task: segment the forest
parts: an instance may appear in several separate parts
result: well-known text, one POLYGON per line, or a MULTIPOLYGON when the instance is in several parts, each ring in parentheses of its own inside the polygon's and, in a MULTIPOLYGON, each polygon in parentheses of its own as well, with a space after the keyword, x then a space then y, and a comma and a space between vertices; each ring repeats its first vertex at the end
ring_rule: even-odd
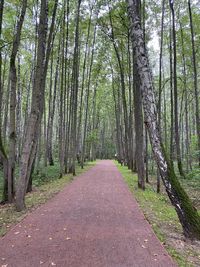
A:
POLYGON ((75 1, 63 0, 1 0, 0 5, 0 192, 2 205, 13 203, 19 212, 26 208, 25 197, 27 193, 32 191, 38 181, 42 179, 42 171, 54 167, 56 179, 71 173, 75 176, 79 167, 84 168, 87 163, 102 159, 114 159, 137 175, 138 188, 142 190, 153 180, 156 192, 160 194, 163 187, 175 209, 186 237, 200 239, 200 216, 198 212, 200 205, 198 198, 200 190, 200 83, 199 72, 200 52, 199 48, 200 38, 200 2, 193 0, 168 1, 130 0, 125 1, 115 0, 79 0, 75 1), (193 181, 197 197, 194 199, 189 195, 186 181, 193 181))

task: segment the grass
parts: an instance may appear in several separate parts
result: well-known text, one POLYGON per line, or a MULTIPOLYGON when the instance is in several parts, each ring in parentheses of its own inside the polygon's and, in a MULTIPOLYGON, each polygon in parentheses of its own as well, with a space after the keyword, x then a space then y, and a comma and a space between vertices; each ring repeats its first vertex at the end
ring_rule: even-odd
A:
MULTIPOLYGON (((75 177, 70 174, 64 176, 60 179, 58 179, 59 175, 59 165, 51 166, 43 169, 38 175, 34 174, 33 181, 33 192, 26 194, 26 210, 21 212, 17 212, 15 208, 14 204, 0 206, 0 237, 6 234, 10 227, 19 222, 30 212, 46 202, 50 199, 61 190, 62 190, 65 185, 72 181, 75 177)), ((88 162, 83 170, 78 166, 76 170, 76 174, 78 175, 86 171, 96 164, 95 162, 88 162)))
MULTIPOLYGON (((200 243, 191 244, 190 242, 185 242, 184 238, 182 234, 182 229, 180 224, 176 213, 174 208, 170 203, 166 194, 165 193, 157 194, 155 189, 151 184, 147 184, 145 191, 138 189, 137 182, 137 175, 132 173, 127 167, 122 166, 116 162, 116 164, 124 179, 128 185, 130 190, 133 194, 142 210, 146 218, 152 226, 155 233, 167 250, 169 254, 173 257, 180 267, 186 267, 199 266, 200 256, 200 243)), ((185 181, 185 186, 189 191, 191 188, 187 186, 185 181)))

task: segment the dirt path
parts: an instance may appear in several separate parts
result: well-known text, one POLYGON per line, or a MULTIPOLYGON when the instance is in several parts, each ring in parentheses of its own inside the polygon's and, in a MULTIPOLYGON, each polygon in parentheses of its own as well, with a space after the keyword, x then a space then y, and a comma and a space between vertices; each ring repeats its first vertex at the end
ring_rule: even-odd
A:
POLYGON ((0 266, 9 267, 33 267, 44 266, 73 267, 129 267, 176 266, 154 234, 150 226, 144 217, 136 202, 133 198, 116 167, 112 161, 101 161, 94 167, 87 172, 76 178, 71 184, 66 186, 63 191, 29 215, 18 225, 13 228, 4 238, 0 239, 0 266))

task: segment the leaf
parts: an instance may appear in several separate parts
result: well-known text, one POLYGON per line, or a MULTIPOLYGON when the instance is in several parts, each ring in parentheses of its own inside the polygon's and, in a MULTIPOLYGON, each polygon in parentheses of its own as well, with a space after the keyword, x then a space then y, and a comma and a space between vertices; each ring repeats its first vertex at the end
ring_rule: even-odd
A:
POLYGON ((16 235, 20 233, 21 232, 15 232, 14 234, 16 235))

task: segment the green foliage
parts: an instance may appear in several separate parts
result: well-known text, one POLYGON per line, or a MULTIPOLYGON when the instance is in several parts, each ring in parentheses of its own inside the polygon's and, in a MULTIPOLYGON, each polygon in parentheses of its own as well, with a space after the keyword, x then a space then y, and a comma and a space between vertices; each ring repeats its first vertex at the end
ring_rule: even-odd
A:
POLYGON ((55 164, 54 166, 48 166, 44 168, 39 169, 37 172, 33 173, 33 185, 35 186, 39 186, 52 181, 58 178, 59 178, 59 170, 60 172, 59 164, 55 164))
POLYGON ((96 129, 92 131, 88 134, 88 135, 86 139, 86 141, 88 144, 92 144, 97 143, 98 139, 98 133, 96 129))
POLYGON ((200 181, 200 168, 198 167, 196 168, 195 168, 191 171, 188 173, 187 178, 187 179, 192 180, 196 180, 200 181))

